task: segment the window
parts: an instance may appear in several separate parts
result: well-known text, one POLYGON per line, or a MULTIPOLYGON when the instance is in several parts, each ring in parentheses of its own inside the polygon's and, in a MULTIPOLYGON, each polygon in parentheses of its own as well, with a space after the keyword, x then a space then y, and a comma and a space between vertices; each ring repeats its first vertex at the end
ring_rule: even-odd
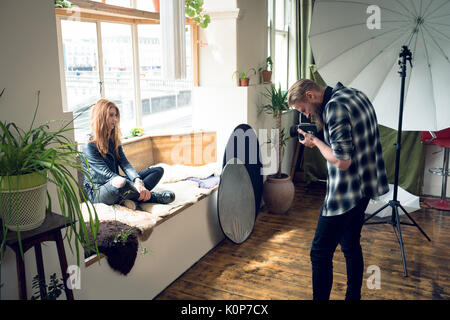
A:
POLYGON ((119 6, 126 7, 131 7, 131 0, 106 0, 105 3, 107 4, 119 6))
POLYGON ((192 53, 190 37, 191 33, 191 26, 187 26, 186 30, 187 72, 188 77, 184 80, 166 80, 162 79, 161 65, 162 58, 160 53, 161 49, 160 38, 161 30, 160 25, 139 25, 138 28, 140 71, 140 90, 142 105, 142 127, 148 132, 170 128, 174 128, 179 129, 192 127, 192 119, 191 92, 193 84, 192 53))
POLYGON ((103 53, 103 69, 104 77, 103 86, 104 96, 108 99, 113 101, 119 108, 121 117, 120 121, 121 125, 122 134, 127 135, 130 130, 138 125, 136 117, 135 106, 135 87, 133 73, 133 57, 131 33, 131 25, 101 22, 102 49, 103 53))
MULTIPOLYGON (((121 111, 121 130, 123 136, 129 136, 132 128, 141 127, 149 134, 182 130, 189 131, 192 127, 191 91, 194 84, 194 61, 192 43, 193 26, 186 23, 186 52, 187 78, 180 80, 167 80, 162 77, 161 66, 162 62, 160 25, 153 23, 137 24, 125 21, 106 21, 102 18, 96 20, 82 14, 77 20, 70 20, 62 14, 58 15, 60 52, 62 57, 61 67, 63 76, 67 109, 73 112, 75 117, 79 115, 81 109, 94 103, 101 97, 114 101, 121 111)), ((84 112, 74 122, 76 140, 82 142, 90 131, 89 112, 84 112)), ((107 0, 103 3, 125 6, 134 3, 139 10, 148 10, 153 9, 152 1, 134 0, 107 0)))
POLYGON ((147 0, 135 0, 137 1, 136 6, 137 9, 142 10, 153 12, 155 12, 155 7, 154 9, 153 1, 147 0))
MULTIPOLYGON (((64 59, 64 67, 66 94, 67 103, 69 110, 74 112, 74 116, 78 115, 77 110, 94 103, 101 97, 98 53, 97 46, 97 37, 96 24, 91 22, 81 22, 61 20, 62 48, 64 59)), ((76 118, 74 123, 76 140, 78 141, 89 133, 89 114, 86 112, 76 118)))
POLYGON ((289 25, 290 21, 289 16, 292 6, 292 0, 268 0, 268 55, 271 56, 274 62, 273 71, 273 82, 276 86, 280 85, 283 90, 288 90, 289 70, 289 45, 290 29, 289 25))

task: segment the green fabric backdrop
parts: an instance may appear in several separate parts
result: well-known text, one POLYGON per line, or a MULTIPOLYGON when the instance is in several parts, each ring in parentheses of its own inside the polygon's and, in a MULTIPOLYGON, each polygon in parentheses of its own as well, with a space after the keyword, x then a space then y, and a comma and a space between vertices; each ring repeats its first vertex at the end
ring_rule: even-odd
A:
POLYGON ((309 66, 314 63, 313 58, 312 52, 308 37, 310 29, 314 0, 297 0, 296 2, 297 30, 296 42, 297 48, 297 73, 298 79, 306 78, 310 79, 311 75, 309 66))
MULTIPOLYGON (((399 185, 404 189, 416 195, 421 195, 421 189, 424 166, 424 148, 420 141, 421 133, 410 131, 408 132, 402 132, 402 146, 400 158, 399 185)), ((297 24, 297 70, 298 78, 308 78, 313 80, 325 87, 326 85, 318 72, 314 63, 312 52, 308 37, 312 14, 314 0, 296 0, 297 24)), ((311 149, 305 147, 303 155, 303 166, 305 177, 307 183, 314 181, 327 179, 327 171, 326 162, 320 153, 317 148, 311 149)), ((382 147, 389 183, 394 183, 395 163, 396 150, 395 146, 397 139, 397 131, 380 125, 379 128, 382 147)))

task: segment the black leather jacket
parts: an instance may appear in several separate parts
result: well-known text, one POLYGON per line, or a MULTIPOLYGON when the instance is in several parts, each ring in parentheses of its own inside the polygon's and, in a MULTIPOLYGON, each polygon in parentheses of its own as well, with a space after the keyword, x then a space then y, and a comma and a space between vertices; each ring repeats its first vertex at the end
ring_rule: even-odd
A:
MULTIPOLYGON (((109 144, 108 152, 104 158, 98 150, 95 142, 89 142, 83 146, 83 155, 88 162, 89 166, 89 171, 91 174, 93 186, 85 176, 84 181, 84 186, 90 197, 92 200, 93 190, 106 183, 113 178, 120 175, 119 172, 119 166, 126 175, 129 180, 134 181, 135 178, 141 178, 129 162, 124 153, 121 145, 118 149, 119 155, 118 159, 115 153, 113 143, 110 139, 109 144)), ((86 168, 84 161, 82 165, 86 168)))

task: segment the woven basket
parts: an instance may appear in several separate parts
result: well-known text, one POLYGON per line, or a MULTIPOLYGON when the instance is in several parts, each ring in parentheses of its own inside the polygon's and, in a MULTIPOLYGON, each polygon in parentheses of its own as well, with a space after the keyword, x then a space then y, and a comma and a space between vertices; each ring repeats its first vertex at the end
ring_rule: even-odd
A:
POLYGON ((0 211, 4 222, 7 228, 13 231, 26 231, 34 229, 40 226, 45 221, 46 205, 46 201, 47 181, 45 177, 37 173, 33 173, 19 176, 15 176, 1 177, 0 192, 0 211))

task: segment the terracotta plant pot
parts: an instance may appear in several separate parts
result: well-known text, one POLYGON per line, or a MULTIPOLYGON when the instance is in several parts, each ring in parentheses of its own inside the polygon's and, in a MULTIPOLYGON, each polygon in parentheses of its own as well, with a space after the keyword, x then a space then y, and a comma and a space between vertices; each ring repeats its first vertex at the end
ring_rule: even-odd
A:
POLYGON ((160 0, 153 0, 153 3, 155 12, 160 12, 160 0))
POLYGON ((282 214, 287 212, 290 208, 292 204, 294 198, 295 192, 295 188, 290 176, 286 174, 282 174, 282 178, 276 178, 276 175, 269 175, 266 180, 264 184, 263 191, 263 198, 266 205, 268 211, 273 213, 282 214))
POLYGON ((263 70, 262 72, 261 70, 261 74, 263 82, 264 83, 270 83, 271 81, 271 79, 272 71, 263 70))
POLYGON ((240 86, 249 86, 249 78, 245 78, 245 79, 240 78, 240 86))

